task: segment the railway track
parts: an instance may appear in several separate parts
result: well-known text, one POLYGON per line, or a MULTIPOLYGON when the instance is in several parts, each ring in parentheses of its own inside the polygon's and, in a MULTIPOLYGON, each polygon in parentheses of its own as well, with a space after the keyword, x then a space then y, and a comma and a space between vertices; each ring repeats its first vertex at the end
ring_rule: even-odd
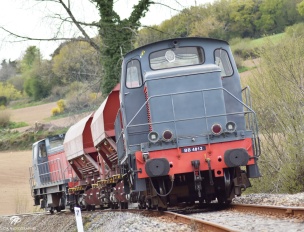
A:
MULTIPOLYGON (((209 204, 202 207, 188 207, 181 209, 177 209, 163 212, 142 210, 135 209, 121 210, 123 212, 129 212, 133 213, 140 214, 147 217, 157 217, 163 220, 176 223, 180 223, 189 225, 194 231, 242 231, 237 229, 230 226, 223 225, 223 223, 217 223, 192 217, 192 214, 200 214, 216 212, 218 213, 230 211, 234 211, 238 212, 249 213, 271 216, 277 218, 295 218, 304 221, 304 207, 293 207, 271 206, 256 205, 236 204, 231 204, 230 206, 226 206, 214 204, 209 204)), ((239 219, 231 217, 230 220, 232 221, 236 221, 239 219)))
MULTIPOLYGON (((294 207, 263 206, 257 205, 232 204, 230 207, 221 207, 215 204, 204 205, 204 208, 194 207, 185 207, 182 209, 175 209, 171 211, 167 211, 163 212, 146 210, 133 209, 121 210, 108 210, 82 211, 83 222, 88 228, 92 228, 91 231, 102 229, 104 225, 111 224, 115 226, 119 225, 124 225, 126 221, 131 221, 126 227, 134 228, 135 223, 140 230, 133 229, 132 231, 156 231, 161 231, 162 226, 167 225, 165 231, 179 231, 179 227, 188 228, 180 231, 259 231, 263 230, 268 231, 302 231, 300 230, 289 230, 289 226, 292 221, 299 221, 297 227, 290 227, 295 228, 304 224, 304 208, 294 207), (261 218, 271 218, 272 221, 269 230, 269 224, 267 228, 261 227, 261 218), (285 220, 285 230, 277 230, 285 220), (242 222, 246 227, 236 227, 242 222), (250 215, 254 220, 244 218, 250 215), (255 229, 248 229, 248 224, 255 229), (216 218, 222 219, 220 221, 212 220, 216 218), (149 230, 141 230, 148 226, 149 230), (122 220, 120 223, 116 220, 122 220), (159 226, 159 228, 154 226, 155 225, 159 226), (173 230, 168 230, 169 227, 173 230)), ((75 217, 73 213, 63 211, 52 215, 46 215, 50 213, 39 213, 27 214, 7 215, 1 217, 6 217, 19 216, 21 220, 17 226, 22 227, 34 228, 37 230, 52 231, 58 229, 61 231, 71 231, 75 230, 75 217), (48 221, 49 230, 45 228, 45 221, 48 221), (69 229, 64 229, 64 225, 68 225, 69 229), (60 221, 61 227, 56 227, 60 221), (55 225, 52 220, 56 221, 55 225)), ((11 221, 7 218, 2 220, 2 227, 11 228, 11 221)))
POLYGON ((139 210, 137 209, 129 209, 127 210, 120 210, 123 212, 129 212, 133 213, 140 214, 147 217, 157 217, 161 219, 162 220, 168 221, 176 223, 180 223, 189 225, 193 230, 193 231, 220 232, 237 231, 232 228, 224 226, 219 224, 206 221, 198 219, 178 213, 167 211, 162 212, 158 211, 139 210))
POLYGON ((189 216, 186 216, 181 214, 170 212, 164 212, 164 215, 172 220, 177 223, 189 224, 194 231, 207 231, 218 232, 237 231, 230 227, 225 226, 215 223, 202 220, 193 218, 189 216))
POLYGON ((276 206, 272 206, 266 205, 268 206, 263 205, 241 204, 231 204, 231 209, 242 212, 250 212, 258 214, 263 214, 281 217, 291 217, 300 218, 304 220, 304 207, 292 207, 276 206))

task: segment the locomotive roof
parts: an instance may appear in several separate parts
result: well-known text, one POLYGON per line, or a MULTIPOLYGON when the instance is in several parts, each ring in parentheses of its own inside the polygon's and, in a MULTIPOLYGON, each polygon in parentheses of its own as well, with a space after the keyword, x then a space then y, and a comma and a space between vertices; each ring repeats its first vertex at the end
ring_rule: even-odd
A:
POLYGON ((186 40, 188 41, 195 40, 212 41, 217 42, 215 41, 229 45, 227 41, 218 39, 202 37, 178 37, 176 38, 169 39, 165 40, 162 40, 148 44, 144 45, 133 50, 125 54, 125 56, 128 56, 130 54, 135 52, 135 53, 139 50, 143 50, 144 48, 156 46, 156 45, 166 43, 173 42, 175 40, 186 40))

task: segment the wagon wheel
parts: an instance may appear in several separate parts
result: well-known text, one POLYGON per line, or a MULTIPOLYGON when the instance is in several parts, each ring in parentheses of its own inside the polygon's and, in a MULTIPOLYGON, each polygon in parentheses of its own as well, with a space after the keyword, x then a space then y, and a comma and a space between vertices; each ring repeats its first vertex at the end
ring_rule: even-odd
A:
POLYGON ((70 212, 74 213, 74 206, 72 205, 70 205, 70 212))

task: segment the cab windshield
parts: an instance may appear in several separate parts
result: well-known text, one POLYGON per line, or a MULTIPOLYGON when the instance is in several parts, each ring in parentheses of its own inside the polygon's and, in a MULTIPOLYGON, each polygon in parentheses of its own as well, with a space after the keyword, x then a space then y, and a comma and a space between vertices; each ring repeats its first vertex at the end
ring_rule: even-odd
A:
POLYGON ((174 48, 166 49, 154 52, 150 54, 150 58, 149 60, 151 69, 155 70, 171 68, 185 66, 196 65, 204 63, 204 55, 203 51, 201 47, 177 47, 179 48, 174 48))

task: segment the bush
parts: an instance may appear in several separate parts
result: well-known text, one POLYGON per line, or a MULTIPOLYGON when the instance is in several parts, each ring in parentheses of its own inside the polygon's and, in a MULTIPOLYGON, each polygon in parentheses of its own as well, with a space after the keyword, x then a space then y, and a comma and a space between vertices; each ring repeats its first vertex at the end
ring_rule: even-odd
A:
POLYGON ((90 108, 96 100, 96 95, 92 94, 91 89, 89 85, 89 83, 73 82, 70 86, 70 90, 66 98, 67 106, 66 106, 70 112, 80 112, 90 108))
POLYGON ((7 102, 8 102, 6 97, 4 96, 0 96, 0 106, 7 106, 7 102))
POLYGON ((40 100, 47 97, 50 93, 51 87, 46 83, 38 77, 31 77, 26 80, 24 84, 24 89, 28 96, 33 98, 36 101, 40 100))
POLYGON ((263 178, 254 182, 254 187, 258 191, 282 193, 296 193, 304 190, 304 137, 303 84, 304 62, 303 58, 304 54, 304 37, 293 37, 282 40, 279 44, 275 44, 269 41, 260 52, 261 61, 258 69, 254 70, 254 75, 248 79, 252 94, 254 108, 259 118, 259 126, 262 136, 262 155, 259 162, 263 178))
POLYGON ((11 100, 21 99, 22 97, 22 96, 21 92, 16 89, 15 88, 12 84, 8 83, 4 83, 0 82, 0 90, 1 96, 6 97, 6 100, 7 102, 11 100))
POLYGON ((287 27, 285 30, 286 34, 291 37, 303 37, 304 35, 304 23, 298 23, 300 24, 296 24, 292 26, 287 27))
POLYGON ((60 111, 58 107, 54 107, 56 108, 52 108, 52 115, 55 116, 59 114, 60 112, 58 111, 60 111))
POLYGON ((9 111, 5 110, 1 110, 0 108, 0 127, 7 127, 9 125, 10 121, 10 115, 9 111))
POLYGON ((57 107, 53 108, 52 111, 52 115, 54 116, 64 112, 65 108, 66 108, 65 103, 63 99, 62 99, 58 101, 57 102, 57 107))
POLYGON ((15 89, 21 92, 23 92, 24 80, 25 79, 21 77, 23 76, 16 76, 12 77, 7 81, 15 87, 15 89))
POLYGON ((66 95, 68 91, 69 87, 67 86, 56 86, 52 88, 51 92, 51 96, 52 96, 56 99, 60 99, 65 98, 66 95))
POLYGON ((237 68, 240 69, 244 67, 243 62, 243 61, 242 57, 241 57, 237 55, 235 55, 234 58, 237 68))
POLYGON ((64 112, 66 105, 65 107, 65 103, 63 99, 59 99, 61 100, 57 101, 57 105, 59 110, 59 114, 60 113, 64 112))
POLYGON ((257 48, 251 45, 251 42, 252 40, 248 38, 240 39, 242 38, 235 38, 228 42, 231 44, 231 49, 235 57, 236 56, 243 58, 243 59, 254 58, 258 57, 258 53, 256 52, 257 48))

